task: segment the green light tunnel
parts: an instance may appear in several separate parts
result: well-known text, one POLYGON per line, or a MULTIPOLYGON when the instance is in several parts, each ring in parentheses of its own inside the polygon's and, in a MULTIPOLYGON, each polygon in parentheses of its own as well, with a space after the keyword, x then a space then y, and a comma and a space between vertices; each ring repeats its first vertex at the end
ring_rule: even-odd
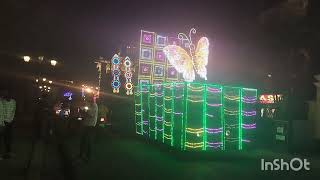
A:
POLYGON ((135 113, 136 133, 164 143, 182 150, 241 150, 249 146, 254 141, 256 112, 257 90, 255 89, 244 88, 223 86, 214 84, 194 83, 164 83, 162 84, 153 84, 147 85, 141 84, 135 87, 135 113))

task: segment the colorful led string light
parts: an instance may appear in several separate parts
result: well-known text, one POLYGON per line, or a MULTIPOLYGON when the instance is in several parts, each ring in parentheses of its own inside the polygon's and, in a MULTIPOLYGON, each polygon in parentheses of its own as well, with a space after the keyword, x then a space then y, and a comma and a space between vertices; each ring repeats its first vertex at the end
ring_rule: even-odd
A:
MULTIPOLYGON (((243 149, 243 143, 252 142, 249 131, 256 128, 254 121, 257 112, 253 110, 256 100, 256 90, 241 88, 224 87, 217 85, 213 85, 190 83, 167 83, 163 85, 157 85, 156 89, 154 85, 147 85, 153 87, 155 91, 149 91, 149 98, 154 100, 154 113, 150 113, 150 101, 145 101, 149 107, 142 105, 145 102, 141 100, 143 93, 135 92, 135 99, 136 103, 135 107, 137 120, 141 119, 141 122, 136 122, 137 126, 141 124, 148 125, 152 124, 150 120, 154 121, 155 128, 150 130, 149 136, 169 144, 176 147, 175 140, 179 139, 177 147, 181 147, 181 149, 195 149, 206 150, 210 149, 214 150, 219 149, 223 150, 232 148, 235 142, 239 150, 243 149), (202 112, 201 119, 197 120, 190 119, 194 110, 188 107, 197 108, 202 112), (180 122, 181 127, 181 131, 174 131, 175 122, 180 122), (145 111, 149 113, 149 117, 144 117, 144 122, 140 116, 143 116, 145 111), (196 129, 195 123, 199 123, 202 127, 196 129), (154 130, 155 136, 150 135, 154 130), (143 109, 138 112, 140 107, 143 109), (182 109, 179 109, 180 104, 182 109)), ((140 132, 148 134, 145 129, 140 132)), ((136 134, 141 134, 138 130, 136 134)))
POLYGON ((115 54, 112 58, 111 63, 112 61, 111 73, 112 71, 112 75, 113 81, 112 79, 111 85, 113 89, 113 93, 119 93, 120 85, 121 87, 120 78, 121 73, 120 69, 120 65, 121 61, 119 56, 117 55, 119 54, 115 54))
POLYGON ((127 55, 124 60, 123 64, 125 68, 125 71, 124 76, 126 80, 125 84, 126 94, 128 95, 132 95, 133 93, 132 75, 131 66, 132 68, 132 63, 129 57, 127 55))

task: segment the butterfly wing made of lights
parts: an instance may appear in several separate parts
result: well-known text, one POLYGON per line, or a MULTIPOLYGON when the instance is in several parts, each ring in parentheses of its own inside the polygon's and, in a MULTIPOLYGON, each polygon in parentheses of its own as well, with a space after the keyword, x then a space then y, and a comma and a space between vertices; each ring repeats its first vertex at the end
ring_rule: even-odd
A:
POLYGON ((204 37, 202 37, 198 42, 195 52, 194 61, 195 67, 200 77, 206 80, 207 80, 207 69, 206 67, 208 63, 209 47, 209 42, 208 38, 204 37))
POLYGON ((165 54, 171 65, 180 73, 182 73, 184 80, 188 82, 192 82, 195 78, 195 73, 194 71, 192 59, 185 49, 184 51, 182 47, 175 45, 169 45, 165 47, 164 47, 163 51, 165 54))

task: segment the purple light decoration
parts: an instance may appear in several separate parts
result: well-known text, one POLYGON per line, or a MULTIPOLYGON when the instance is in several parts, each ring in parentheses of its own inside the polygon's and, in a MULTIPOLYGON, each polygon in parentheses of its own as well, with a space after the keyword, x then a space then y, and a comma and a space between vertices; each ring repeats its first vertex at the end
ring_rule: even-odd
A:
POLYGON ((207 105, 213 107, 218 107, 223 105, 221 104, 213 104, 207 103, 207 105))
POLYGON ((256 103, 257 100, 255 96, 244 96, 242 99, 244 103, 246 103, 251 104, 256 103))
POLYGON ((143 42, 147 44, 152 44, 153 43, 152 34, 150 33, 144 32, 143 37, 143 42))
POLYGON ((223 132, 222 128, 206 128, 206 132, 210 134, 215 134, 223 132))
POLYGON ((255 129, 256 127, 256 123, 252 123, 254 124, 242 124, 242 128, 245 129, 255 129))
POLYGON ((207 88, 208 92, 213 93, 220 93, 221 91, 221 89, 217 88, 211 88, 209 87, 207 88))
POLYGON ((248 117, 251 116, 256 116, 256 111, 243 111, 243 115, 248 117))
POLYGON ((214 149, 221 147, 222 145, 222 143, 220 142, 207 142, 207 147, 216 148, 214 149))
POLYGON ((216 149, 221 147, 221 145, 208 145, 206 146, 212 148, 216 149))
POLYGON ((157 116, 156 115, 156 120, 160 122, 164 121, 163 120, 163 117, 157 116))
POLYGON ((243 99, 250 100, 256 100, 256 97, 254 96, 244 96, 243 99))
POLYGON ((148 125, 148 123, 149 125, 148 120, 147 120, 143 121, 144 126, 145 125, 148 125))
POLYGON ((207 142, 207 144, 214 145, 222 145, 222 142, 207 142))

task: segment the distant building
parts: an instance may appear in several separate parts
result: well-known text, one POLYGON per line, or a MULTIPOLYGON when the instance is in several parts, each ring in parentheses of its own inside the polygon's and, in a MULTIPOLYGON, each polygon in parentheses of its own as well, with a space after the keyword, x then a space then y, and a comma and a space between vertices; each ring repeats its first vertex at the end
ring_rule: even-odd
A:
POLYGON ((121 55, 122 57, 129 56, 130 58, 133 62, 137 61, 137 60, 139 56, 139 45, 136 43, 127 43, 123 45, 121 49, 121 55))

